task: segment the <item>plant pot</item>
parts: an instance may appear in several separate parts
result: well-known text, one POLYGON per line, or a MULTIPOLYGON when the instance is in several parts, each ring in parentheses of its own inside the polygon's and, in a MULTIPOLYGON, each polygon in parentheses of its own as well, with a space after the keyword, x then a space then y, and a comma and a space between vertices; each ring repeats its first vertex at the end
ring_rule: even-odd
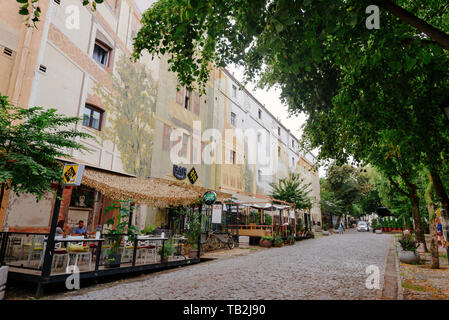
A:
POLYGON ((272 246, 272 241, 266 239, 264 240, 261 239, 259 242, 259 245, 262 247, 266 247, 268 248, 272 246))
POLYGON ((121 259, 121 254, 119 253, 113 253, 107 256, 107 263, 105 264, 105 268, 115 268, 120 267, 121 259))
POLYGON ((382 230, 375 230, 375 233, 378 234, 382 234, 383 233, 382 230))
POLYGON ((323 229, 322 234, 324 236, 329 236, 329 231, 324 231, 323 229))
POLYGON ((412 263, 416 263, 420 261, 420 258, 418 253, 413 251, 405 251, 401 249, 400 249, 398 253, 399 260, 402 262, 410 264, 412 263))
POLYGON ((198 257, 198 249, 190 249, 189 254, 189 258, 192 259, 197 259, 198 257))

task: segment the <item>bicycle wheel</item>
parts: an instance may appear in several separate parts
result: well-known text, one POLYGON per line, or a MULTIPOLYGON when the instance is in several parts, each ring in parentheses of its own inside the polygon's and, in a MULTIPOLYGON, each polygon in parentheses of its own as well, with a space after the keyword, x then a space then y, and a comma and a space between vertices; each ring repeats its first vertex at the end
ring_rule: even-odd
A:
POLYGON ((231 236, 229 236, 227 246, 228 244, 229 249, 233 249, 235 246, 234 238, 231 236))

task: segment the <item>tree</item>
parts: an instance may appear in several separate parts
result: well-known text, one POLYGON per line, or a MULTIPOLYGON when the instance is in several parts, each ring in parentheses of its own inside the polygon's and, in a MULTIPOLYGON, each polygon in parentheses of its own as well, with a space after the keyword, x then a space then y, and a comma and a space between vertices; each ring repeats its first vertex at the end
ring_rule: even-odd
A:
POLYGON ((291 173, 285 178, 281 178, 277 183, 270 183, 272 190, 270 196, 275 199, 284 201, 295 204, 296 209, 302 210, 300 209, 310 208, 312 204, 311 199, 307 196, 311 192, 310 187, 310 183, 305 184, 303 178, 301 178, 299 174, 291 173))
POLYGON ((155 122, 154 113, 156 109, 157 89, 157 85, 153 79, 150 71, 140 64, 134 63, 124 56, 119 59, 116 65, 117 76, 111 76, 112 82, 112 88, 110 91, 105 88, 99 83, 95 86, 94 91, 101 97, 108 115, 108 121, 111 125, 103 130, 100 135, 103 139, 109 140, 117 143, 117 147, 120 152, 124 168, 128 172, 141 177, 149 177, 151 174, 151 167, 153 136, 153 131, 155 127, 155 122))
POLYGON ((1 185, 0 198, 1 204, 6 190, 11 190, 17 194, 27 193, 33 194, 39 201, 46 192, 53 191, 51 183, 61 182, 63 165, 57 158, 70 158, 69 150, 88 150, 84 146, 77 142, 78 138, 91 138, 90 134, 79 132, 72 127, 81 119, 74 117, 68 117, 56 113, 56 109, 45 110, 39 106, 26 109, 10 105, 6 96, 0 95, 0 181, 1 185))
MULTIPOLYGON (((367 0, 328 1, 322 0, 308 1, 275 0, 239 1, 232 0, 220 1, 204 1, 160 0, 145 12, 142 18, 143 27, 139 31, 135 43, 135 57, 139 56, 143 50, 148 50, 150 54, 157 55, 169 54, 170 69, 178 73, 182 84, 189 86, 196 82, 205 84, 208 77, 209 62, 222 67, 232 62, 245 67, 248 80, 253 79, 255 74, 262 73, 281 85, 293 86, 297 77, 303 78, 311 76, 316 71, 315 64, 327 58, 345 61, 349 66, 353 57, 371 40, 374 33, 385 41, 385 26, 392 25, 395 31, 392 35, 400 41, 412 41, 416 45, 421 42, 430 43, 422 34, 426 34, 442 47, 446 47, 449 28, 447 24, 448 9, 444 0, 418 5, 412 0, 401 1, 400 6, 390 1, 374 1, 387 11, 382 13, 382 31, 377 33, 366 29, 365 22, 367 16, 364 10, 374 2, 367 0), (322 47, 331 42, 334 48, 331 57, 322 47), (415 11, 424 16, 427 22, 412 14, 408 10, 415 11)), ((397 42, 381 44, 395 46, 397 42)))
MULTIPOLYGON (((41 12, 41 8, 39 5, 39 0, 16 0, 21 6, 19 10, 19 14, 27 17, 26 20, 26 24, 29 28, 30 26, 36 27, 36 24, 39 20, 41 12)), ((104 0, 80 0, 83 6, 88 6, 94 10, 96 10, 96 3, 100 4, 104 2, 104 0)))

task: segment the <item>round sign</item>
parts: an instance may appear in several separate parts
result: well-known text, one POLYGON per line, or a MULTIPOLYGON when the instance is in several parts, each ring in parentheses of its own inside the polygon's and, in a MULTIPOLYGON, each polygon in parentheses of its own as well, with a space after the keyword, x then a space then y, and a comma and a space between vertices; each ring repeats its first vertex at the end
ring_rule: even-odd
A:
POLYGON ((213 191, 208 191, 203 195, 203 199, 206 205, 211 205, 216 201, 216 197, 217 197, 215 192, 213 191))

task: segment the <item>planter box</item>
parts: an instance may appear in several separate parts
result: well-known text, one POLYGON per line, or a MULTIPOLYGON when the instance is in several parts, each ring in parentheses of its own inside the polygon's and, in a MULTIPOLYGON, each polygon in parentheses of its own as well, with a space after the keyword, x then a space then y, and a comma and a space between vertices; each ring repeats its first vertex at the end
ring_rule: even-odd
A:
POLYGON ((323 231, 325 230, 321 231, 322 235, 325 236, 329 236, 329 231, 323 231))
POLYGON ((262 247, 266 247, 268 248, 272 246, 272 241, 268 240, 262 240, 262 238, 259 242, 259 245, 262 247))
POLYGON ((412 263, 416 263, 420 261, 420 258, 418 253, 411 251, 405 251, 401 249, 398 252, 398 256, 400 261, 406 263, 410 264, 412 263))
POLYGON ((8 270, 8 266, 3 266, 1 267, 0 268, 0 300, 3 300, 5 293, 6 284, 7 280, 8 270))
POLYGON ((382 234, 383 233, 382 230, 375 230, 375 233, 378 234, 382 234))

